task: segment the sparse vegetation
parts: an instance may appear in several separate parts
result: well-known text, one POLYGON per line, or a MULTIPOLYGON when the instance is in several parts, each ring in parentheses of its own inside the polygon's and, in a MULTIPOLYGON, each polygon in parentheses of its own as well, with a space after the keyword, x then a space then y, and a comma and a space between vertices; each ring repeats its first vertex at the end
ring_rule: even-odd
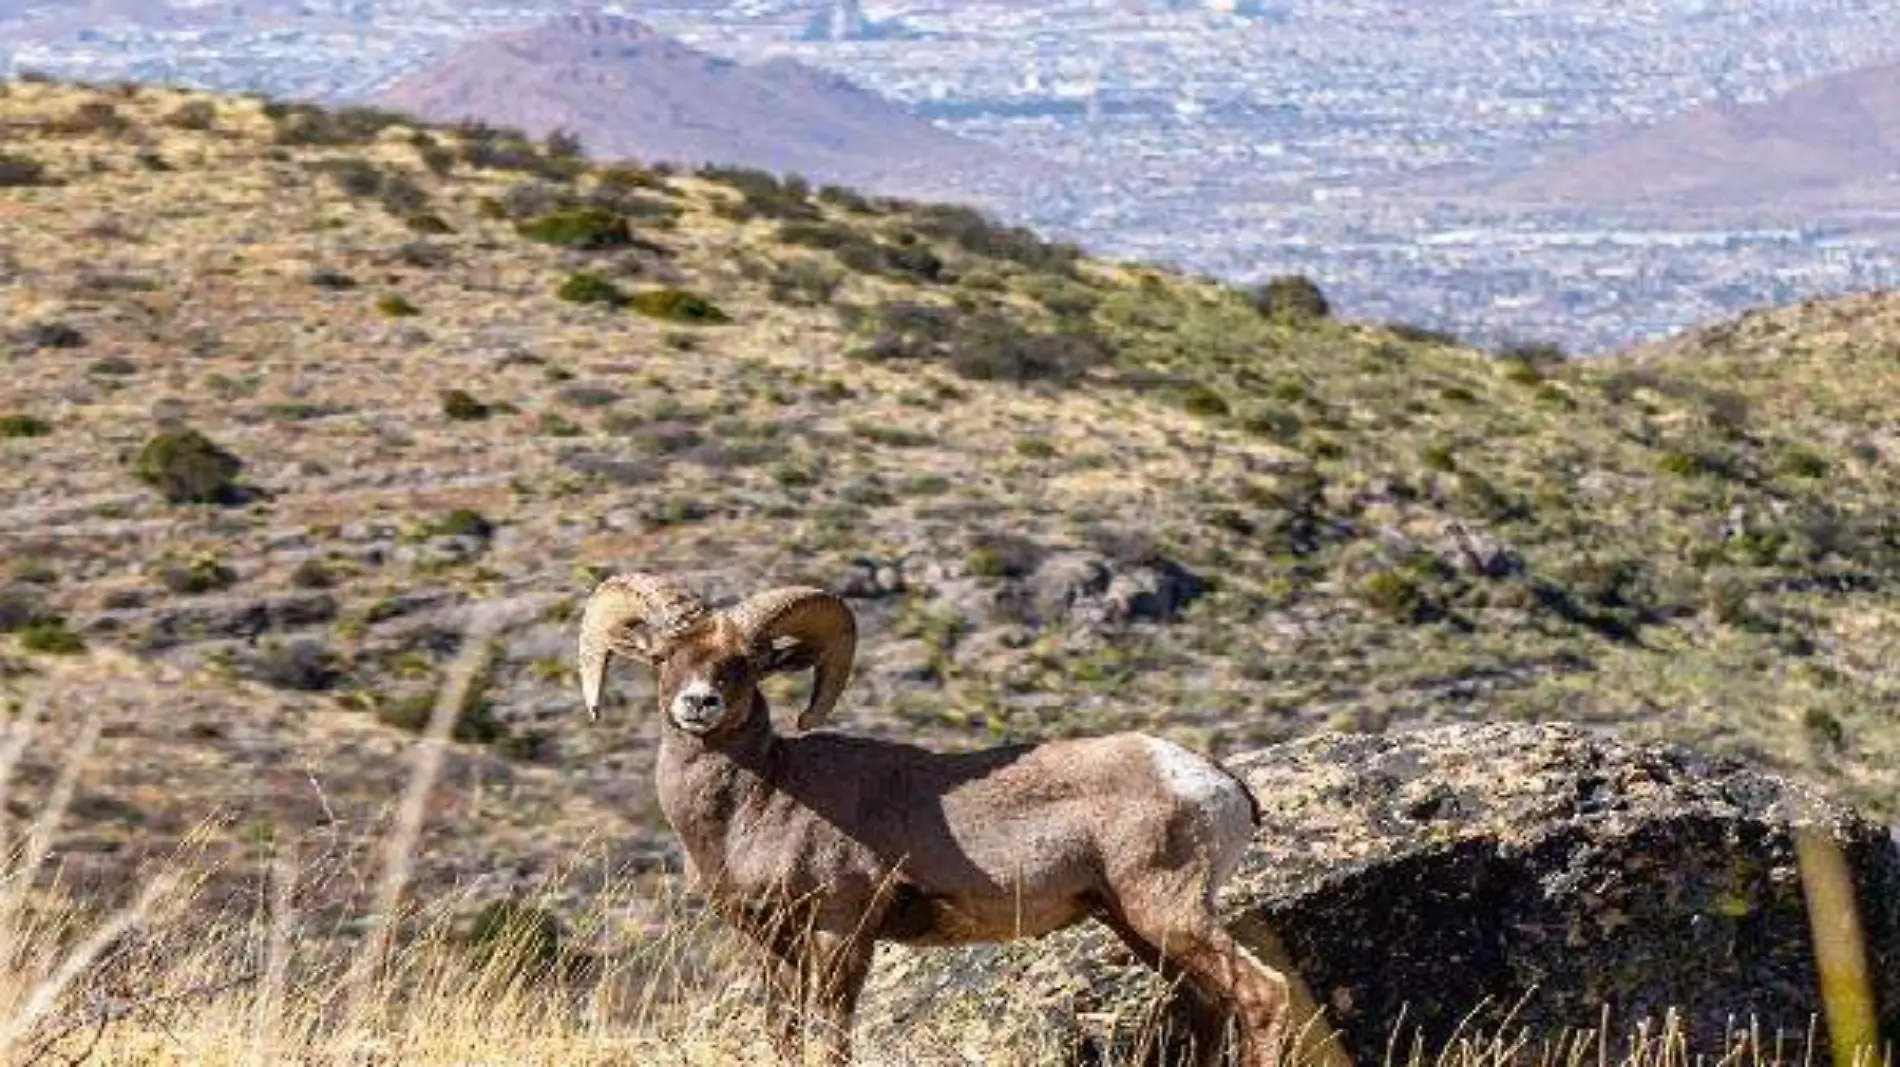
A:
POLYGON ((610 280, 602 274, 591 271, 579 271, 568 276, 558 288, 556 294, 558 298, 572 303, 595 304, 613 307, 624 305, 627 301, 626 295, 610 280))
POLYGON ((237 477, 243 466, 242 461, 195 429, 183 428, 162 432, 148 439, 136 458, 133 471, 139 480, 155 488, 171 503, 229 503, 237 494, 237 477))
POLYGON ((625 216, 597 207, 583 207, 557 211, 517 224, 517 230, 523 236, 532 240, 578 250, 597 251, 629 246, 633 243, 631 229, 625 216))
POLYGON ((454 421, 478 421, 488 418, 492 412, 491 406, 477 399, 466 390, 458 389, 443 390, 439 397, 443 415, 454 421))
POLYGON ((630 298, 629 304, 633 310, 645 316, 672 322, 700 325, 723 325, 733 321, 724 311, 703 297, 688 291, 670 288, 641 291, 630 298))
POLYGON ((42 419, 25 414, 0 415, 0 439, 19 439, 45 437, 53 431, 51 425, 42 419))
POLYGON ((1331 312, 1330 303, 1316 283, 1302 275, 1284 275, 1269 280, 1251 291, 1249 298, 1256 311, 1264 317, 1283 322, 1303 322, 1330 317, 1331 312))

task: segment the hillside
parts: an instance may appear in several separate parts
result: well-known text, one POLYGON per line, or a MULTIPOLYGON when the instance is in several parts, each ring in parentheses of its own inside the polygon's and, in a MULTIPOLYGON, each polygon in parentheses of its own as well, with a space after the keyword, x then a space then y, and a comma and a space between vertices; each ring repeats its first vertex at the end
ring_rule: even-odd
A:
POLYGON ((1677 205, 1769 214, 1826 208, 1894 208, 1900 201, 1900 67, 1888 64, 1821 78, 1766 102, 1742 105, 1725 103, 1703 106, 1643 128, 1610 131, 1561 150, 1539 168, 1501 182, 1490 193, 1507 199, 1613 207, 1677 205))
POLYGON ((558 129, 574 132, 598 158, 745 165, 907 195, 939 194, 997 181, 1004 173, 1036 169, 1038 163, 945 131, 888 100, 838 77, 785 58, 746 66, 690 48, 630 19, 598 14, 562 15, 534 27, 476 40, 381 92, 373 103, 449 123, 472 115, 541 136, 558 129))
MULTIPOLYGON (((602 724, 580 715, 570 665, 573 609, 599 574, 632 567, 678 573, 723 599, 776 582, 819 581, 854 599, 864 640, 839 727, 950 746, 1138 726, 1223 753, 1335 727, 1377 731, 1445 721, 1562 719, 1749 756, 1890 817, 1900 813, 1900 732, 1891 717, 1900 634, 1895 301, 1884 297, 1762 314, 1653 353, 1566 366, 1494 357, 1417 332, 1333 321, 1182 276, 1100 263, 957 209, 809 191, 752 173, 671 174, 555 158, 507 131, 419 129, 392 117, 146 90, 11 84, 0 101, 10 137, 0 161, 0 473, 0 675, 13 707, 53 693, 42 742, 26 749, 10 814, 33 812, 92 713, 101 731, 58 836, 66 892, 122 896, 127 870, 186 839, 218 860, 234 906, 251 907, 260 842, 296 842, 341 873, 382 822, 476 598, 508 609, 427 819, 414 877, 454 912, 516 893, 576 908, 598 887, 673 864, 654 805, 649 683, 629 670, 602 724)), ((348 876, 311 889, 313 915, 361 899, 348 876)))

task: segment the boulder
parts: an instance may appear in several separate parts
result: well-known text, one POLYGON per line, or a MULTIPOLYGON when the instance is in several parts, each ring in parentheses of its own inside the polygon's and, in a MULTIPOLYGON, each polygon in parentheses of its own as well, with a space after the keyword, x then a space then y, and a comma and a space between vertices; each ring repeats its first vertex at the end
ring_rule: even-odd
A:
MULTIPOLYGON (((1309 1016, 1316 1008, 1352 1065, 1376 1065, 1419 1042, 1428 1060, 1462 1031, 1523 1033, 1532 1049, 1604 1026, 1611 1048, 1674 1015, 1690 1050, 1717 1059, 1751 1023, 1770 1045, 1779 1030, 1798 1059, 1813 1020, 1819 1043, 1812 1060, 1827 1060, 1826 1032, 1796 834, 1835 844, 1852 874, 1883 1040, 1900 1040, 1900 846, 1891 832, 1798 783, 1669 744, 1623 742, 1566 725, 1466 725, 1387 735, 1324 735, 1226 760, 1254 788, 1265 820, 1241 872, 1222 891, 1223 912, 1238 937, 1290 972, 1309 1016)), ((956 951, 888 951, 872 992, 877 1018, 902 1030, 945 1010, 1009 1033, 1040 1032, 1048 1063, 1124 1062, 1134 1031, 1172 1017, 1160 984, 1092 923, 1037 941, 956 951)))

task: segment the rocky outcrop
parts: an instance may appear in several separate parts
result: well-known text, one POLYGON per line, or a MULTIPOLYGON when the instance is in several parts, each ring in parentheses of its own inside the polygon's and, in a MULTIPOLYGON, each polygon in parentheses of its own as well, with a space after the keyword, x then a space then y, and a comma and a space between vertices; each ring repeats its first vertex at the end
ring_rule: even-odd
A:
MULTIPOLYGON (((1826 1033, 1796 844, 1797 827, 1839 847, 1853 873, 1879 1017, 1886 1040, 1900 1039, 1900 847, 1889 832, 1793 782, 1673 746, 1627 744, 1562 725, 1448 727, 1401 735, 1326 735, 1229 760, 1262 801, 1266 820, 1244 869, 1224 892, 1224 909, 1239 936, 1292 971, 1355 1065, 1383 1063, 1395 1029, 1403 1049, 1418 1039, 1430 1057, 1460 1028, 1525 1030, 1538 1043, 1608 1021, 1610 1043, 1674 1012, 1692 1049, 1717 1055, 1751 1020, 1766 1039, 1781 1031, 1798 1051, 1812 1020, 1826 1033)), ((892 953, 879 979, 880 1016, 904 1026, 954 1000, 993 1025, 1064 1031, 1069 1062, 1095 1062, 1158 1010, 1160 987, 1104 934, 1085 926, 1039 942, 955 952, 892 953)))

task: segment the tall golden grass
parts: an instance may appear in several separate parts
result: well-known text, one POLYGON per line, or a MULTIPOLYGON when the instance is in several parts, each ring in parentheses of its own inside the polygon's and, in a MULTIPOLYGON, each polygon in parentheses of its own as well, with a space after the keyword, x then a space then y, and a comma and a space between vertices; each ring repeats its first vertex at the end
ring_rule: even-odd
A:
MULTIPOLYGON (((208 876, 188 843, 102 912, 64 907, 48 869, 57 835, 101 731, 97 712, 82 714, 68 736, 53 737, 57 692, 32 693, 0 741, 0 1064, 255 1065, 267 1064, 546 1065, 633 1064, 678 1067, 772 1063, 751 952, 675 877, 602 891, 562 946, 551 948, 530 922, 501 926, 498 938, 473 944, 463 919, 473 902, 456 893, 412 901, 409 890, 427 805, 455 719, 492 648, 485 626, 472 626, 415 750, 409 778, 376 855, 371 904, 354 924, 361 936, 337 937, 303 909, 334 868, 300 862, 296 841, 278 841, 255 871, 257 905, 247 914, 207 914, 198 895, 208 876), (60 746, 63 758, 35 816, 18 827, 6 817, 16 771, 33 745, 60 746)), ((1811 1067, 1813 1042, 1732 1041, 1719 1050, 1693 1051, 1671 1020, 1613 1041, 1606 1026, 1564 1035, 1461 1033, 1437 1051, 1393 1045, 1383 1058, 1387 1067, 1811 1067)), ((869 1001, 860 1037, 859 1062, 921 1067, 1066 1063, 1064 1035, 1025 1021, 1000 1020, 952 992, 899 1024, 869 1001)), ((1891 1050, 1877 1048, 1865 953, 1844 860, 1822 837, 1803 837, 1801 856, 1838 1067, 1892 1063, 1891 1050)), ((1293 1064, 1353 1067, 1320 1025, 1294 1036, 1293 1064)), ((1102 1067, 1135 1067, 1150 1060, 1151 1030, 1098 1061, 1102 1067)))

